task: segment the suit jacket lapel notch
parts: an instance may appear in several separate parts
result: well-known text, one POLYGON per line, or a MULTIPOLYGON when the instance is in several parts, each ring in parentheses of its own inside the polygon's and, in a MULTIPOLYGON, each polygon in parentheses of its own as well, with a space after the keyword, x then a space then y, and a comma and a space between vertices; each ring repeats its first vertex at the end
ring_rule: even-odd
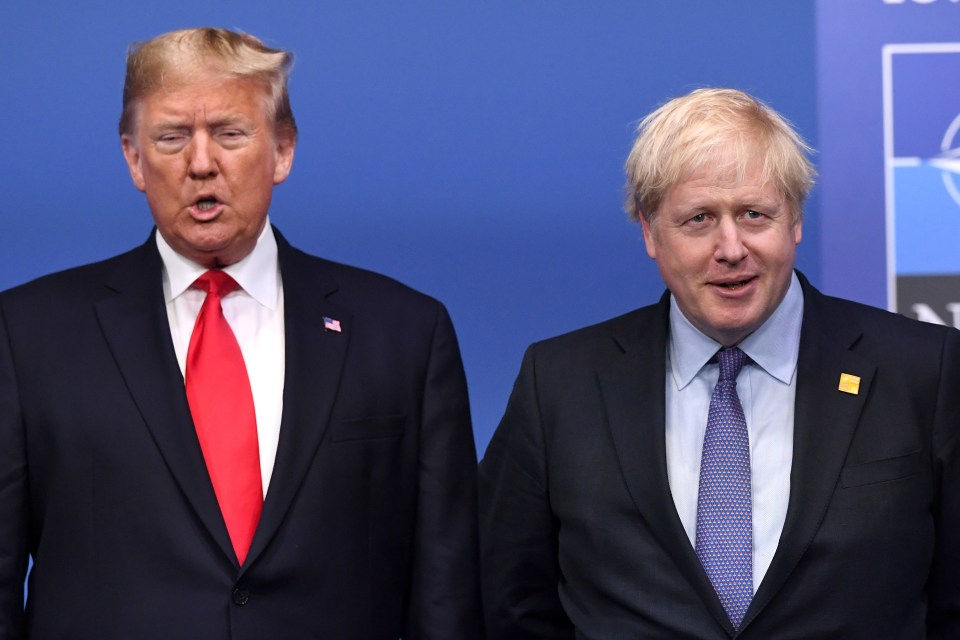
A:
POLYGON ((148 429, 171 473, 196 513, 226 555, 235 558, 201 452, 186 399, 183 381, 172 343, 162 287, 162 263, 152 235, 146 243, 128 254, 106 284, 115 294, 96 303, 96 313, 107 344, 148 429))
POLYGON ((665 293, 658 304, 636 322, 613 338, 623 351, 622 357, 597 370, 600 387, 619 464, 633 502, 652 533, 702 600, 715 619, 732 635, 733 630, 719 600, 690 543, 674 504, 667 474, 665 443, 665 407, 666 355, 669 321, 669 293, 665 293))

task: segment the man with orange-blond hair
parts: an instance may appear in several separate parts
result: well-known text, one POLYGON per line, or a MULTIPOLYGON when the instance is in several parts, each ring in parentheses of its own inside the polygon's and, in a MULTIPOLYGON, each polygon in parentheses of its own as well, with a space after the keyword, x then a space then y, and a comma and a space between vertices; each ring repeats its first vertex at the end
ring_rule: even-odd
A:
POLYGON ((306 255, 292 247, 267 219, 272 192, 290 173, 298 136, 286 89, 292 54, 268 47, 252 36, 219 29, 190 29, 162 35, 130 51, 119 134, 133 184, 145 194, 156 228, 144 245, 115 258, 49 276, 0 294, 0 639, 171 640, 481 638, 475 507, 475 458, 464 375, 453 327, 442 304, 385 277, 306 255), (29 555, 33 560, 25 611, 22 591, 29 555))

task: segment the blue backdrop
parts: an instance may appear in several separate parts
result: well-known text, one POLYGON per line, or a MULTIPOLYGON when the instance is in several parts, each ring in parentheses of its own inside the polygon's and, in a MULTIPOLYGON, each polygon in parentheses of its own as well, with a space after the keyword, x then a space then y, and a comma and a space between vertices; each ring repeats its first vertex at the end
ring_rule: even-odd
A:
MULTIPOLYGON (((756 94, 786 114, 816 147, 814 1, 726 0, 626 1, 382 1, 269 3, 250 0, 198 3, 191 0, 4 3, 0 9, 0 56, 7 61, 0 118, 3 135, 0 211, 0 289, 48 272, 107 257, 144 241, 152 227, 146 203, 129 181, 116 133, 127 44, 184 26, 217 25, 248 31, 297 54, 290 92, 301 135, 291 178, 276 191, 271 217, 290 240, 309 252, 388 273, 446 302, 458 329, 470 387, 477 442, 481 453, 501 415, 524 348, 529 342, 588 324, 656 300, 663 288, 654 264, 645 256, 639 227, 629 224, 622 210, 622 169, 636 121, 662 101, 700 86, 734 86, 756 94)), ((798 264, 816 284, 820 280, 817 193, 808 208, 798 264)))

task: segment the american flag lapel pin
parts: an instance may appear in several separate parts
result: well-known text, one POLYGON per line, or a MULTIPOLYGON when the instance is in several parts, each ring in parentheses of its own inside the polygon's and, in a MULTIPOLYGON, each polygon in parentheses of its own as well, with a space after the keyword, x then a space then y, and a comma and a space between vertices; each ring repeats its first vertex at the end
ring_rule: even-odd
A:
POLYGON ((324 330, 330 332, 342 333, 342 329, 340 321, 326 316, 324 316, 323 319, 324 330))

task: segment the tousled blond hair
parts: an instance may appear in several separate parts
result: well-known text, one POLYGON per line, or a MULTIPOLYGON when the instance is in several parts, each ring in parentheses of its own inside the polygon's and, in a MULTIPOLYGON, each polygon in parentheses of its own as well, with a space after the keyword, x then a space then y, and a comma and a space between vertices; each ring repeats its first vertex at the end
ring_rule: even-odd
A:
POLYGON ((632 220, 639 221, 642 216, 648 223, 656 216, 659 205, 669 189, 711 163, 732 161, 730 168, 742 179, 753 157, 751 151, 759 152, 764 182, 771 180, 792 209, 795 221, 801 219, 803 203, 814 183, 816 172, 806 155, 813 151, 784 117, 759 100, 739 90, 706 88, 669 101, 645 117, 638 126, 636 139, 626 162, 626 210, 632 220))
POLYGON ((192 28, 165 33, 148 41, 131 45, 128 54, 123 96, 123 107, 119 125, 120 135, 130 135, 134 131, 138 102, 149 94, 173 83, 212 77, 239 78, 251 78, 261 81, 265 87, 268 114, 273 120, 278 134, 296 137, 297 130, 289 99, 287 84, 293 61, 292 52, 270 48, 253 35, 216 28, 192 28))

